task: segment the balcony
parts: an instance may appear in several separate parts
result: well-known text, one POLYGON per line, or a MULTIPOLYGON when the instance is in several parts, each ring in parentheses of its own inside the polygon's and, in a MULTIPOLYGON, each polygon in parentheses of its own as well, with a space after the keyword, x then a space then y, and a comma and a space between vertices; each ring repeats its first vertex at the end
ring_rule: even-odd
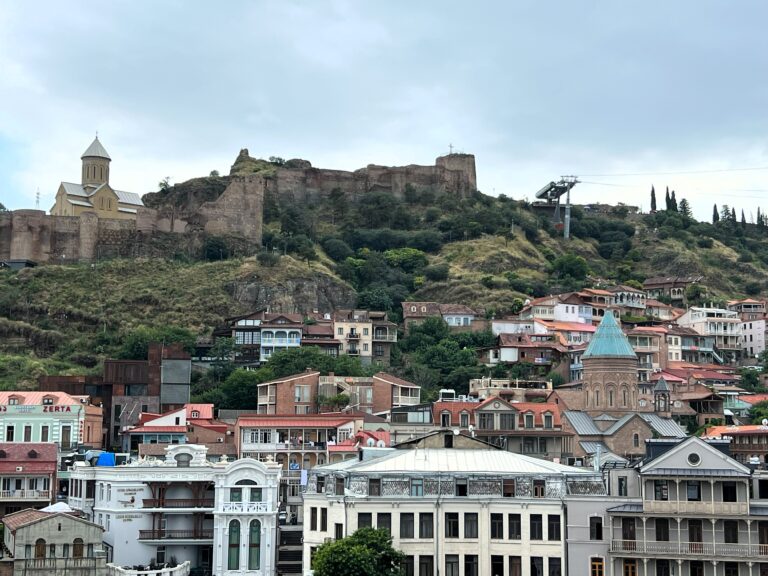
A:
POLYGON ((654 541, 646 542, 638 540, 611 540, 611 552, 621 555, 661 555, 699 557, 738 558, 768 558, 768 544, 739 544, 716 542, 660 542, 654 541))
POLYGON ((276 512, 276 508, 268 502, 224 502, 222 505, 222 512, 229 513, 269 513, 276 512))
POLYGON ((23 562, 22 573, 26 573, 39 570, 46 574, 66 574, 68 570, 84 569, 95 570, 101 565, 103 571, 104 561, 104 557, 84 557, 80 558, 37 558, 19 559, 23 562))
POLYGON ((420 404, 420 398, 417 396, 411 396, 393 395, 393 406, 412 406, 420 404))
POLYGON ((160 540, 187 541, 212 540, 213 536, 213 529, 191 530, 166 530, 159 529, 155 530, 139 530, 139 540, 160 540))
POLYGON ((397 333, 392 334, 384 332, 374 332, 373 340, 383 342, 397 342, 397 333))
POLYGON ((261 346, 300 346, 300 339, 294 338, 263 338, 261 342, 261 346))
POLYGON ((353 348, 355 349, 350 349, 347 351, 347 355, 354 356, 359 356, 360 352, 359 349, 353 348))
POLYGON ((701 501, 676 501, 672 500, 668 501, 646 500, 643 504, 644 511, 651 513, 674 514, 724 515, 744 515, 748 514, 748 506, 747 502, 721 502, 701 501))
POLYGON ((149 570, 134 570, 129 568, 125 568, 112 564, 106 564, 107 576, 188 576, 191 572, 191 566, 190 561, 185 561, 184 563, 172 568, 168 568, 149 570))
POLYGON ((351 332, 346 335, 346 339, 349 340, 359 340, 360 338, 360 334, 355 332, 351 332))
POLYGON ((243 440, 242 445, 242 451, 255 451, 266 452, 289 451, 325 451, 327 448, 327 442, 313 442, 311 445, 309 442, 295 443, 288 442, 272 443, 265 443, 251 442, 247 440, 243 440))
POLYGON ((552 364, 552 360, 553 361, 551 357, 536 357, 538 358, 534 358, 534 364, 537 365, 548 365, 552 364))
POLYGON ((143 499, 143 508, 169 508, 173 509, 198 508, 214 508, 214 498, 199 498, 197 499, 143 499))
POLYGON ((4 490, 0 492, 0 500, 50 500, 50 491, 46 490, 4 490))

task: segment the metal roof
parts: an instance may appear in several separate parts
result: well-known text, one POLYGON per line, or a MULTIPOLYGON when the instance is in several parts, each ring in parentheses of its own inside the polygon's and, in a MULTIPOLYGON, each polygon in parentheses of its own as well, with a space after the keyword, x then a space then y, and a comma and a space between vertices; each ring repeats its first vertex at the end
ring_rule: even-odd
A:
POLYGON ((629 358, 636 359, 637 357, 627 338, 621 329, 612 313, 606 313, 594 334, 582 358, 629 358))
POLYGON ((680 468, 657 468, 642 473, 647 476, 676 476, 699 477, 749 477, 750 473, 732 469, 708 469, 688 468, 684 469, 680 468))
POLYGON ((67 201, 71 204, 79 206, 89 207, 93 207, 92 203, 85 201, 75 200, 71 199, 67 199, 67 201))
POLYGON ((661 437, 683 438, 687 436, 685 430, 680 427, 680 425, 670 418, 664 418, 652 413, 641 413, 640 415, 661 437))
POLYGON ((488 474, 519 474, 594 475, 592 470, 571 467, 541 459, 499 450, 428 449, 395 450, 378 458, 357 463, 346 469, 352 473, 466 473, 477 475, 488 474))
POLYGON ((74 183, 62 182, 61 184, 64 188, 66 194, 71 195, 85 197, 89 196, 88 192, 83 189, 82 185, 74 183))
POLYGON ((113 190, 117 196, 119 202, 126 204, 130 204, 134 205, 143 206, 140 196, 136 193, 117 190, 113 190))
POLYGON ((655 392, 668 392, 671 390, 670 389, 664 377, 662 376, 661 376, 656 383, 653 390, 655 392))
POLYGON ((619 506, 607 509, 608 513, 615 513, 632 512, 639 513, 643 512, 643 508, 642 504, 624 504, 619 506))
POLYGON ((618 420, 617 418, 608 414, 604 413, 593 418, 594 421, 607 421, 614 422, 618 420))
POLYGON ((577 434, 582 436, 589 435, 602 435, 603 433, 594 423, 591 417, 587 413, 579 411, 566 411, 562 414, 566 416, 577 434))
POLYGON ((98 157, 107 159, 111 160, 109 155, 99 140, 97 135, 94 140, 82 155, 81 159, 88 157, 98 157))

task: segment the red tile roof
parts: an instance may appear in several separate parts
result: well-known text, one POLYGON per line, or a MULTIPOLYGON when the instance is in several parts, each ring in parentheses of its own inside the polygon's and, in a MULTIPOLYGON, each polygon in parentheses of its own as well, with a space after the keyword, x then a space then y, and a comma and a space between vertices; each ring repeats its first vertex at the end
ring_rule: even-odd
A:
POLYGON ((375 374, 372 378, 382 380, 389 383, 406 387, 416 388, 420 388, 420 386, 411 382, 405 380, 384 372, 379 372, 375 374))
POLYGON ((289 427, 306 428, 314 427, 321 428, 336 428, 354 420, 354 417, 341 417, 337 416, 329 417, 325 417, 320 415, 310 416, 299 415, 295 416, 286 415, 282 416, 266 415, 239 416, 236 425, 240 427, 272 427, 291 428, 289 427))
POLYGON ((172 433, 185 433, 187 430, 185 426, 154 426, 149 425, 145 426, 139 426, 128 430, 128 434, 141 433, 161 433, 165 434, 172 433))
POLYGON ((199 412, 199 415, 195 418, 204 419, 213 419, 214 404, 197 404, 191 403, 193 404, 185 404, 186 414, 186 418, 192 418, 192 412, 195 411, 199 412))
POLYGON ((761 402, 768 401, 768 394, 755 394, 751 395, 743 395, 739 396, 739 400, 741 400, 745 402, 753 405, 761 402))
POLYGON ((567 322, 559 321, 537 320, 537 321, 549 329, 555 331, 565 331, 588 332, 593 333, 596 331, 597 327, 589 323, 567 322))
POLYGON ((383 441, 387 447, 391 445, 390 431, 378 431, 360 430, 353 437, 334 445, 328 445, 328 452, 352 452, 356 451, 358 447, 366 447, 368 439, 372 439, 376 443, 383 441))
POLYGON ((703 436, 706 438, 720 438, 724 436, 730 436, 746 434, 761 434, 768 435, 768 426, 755 425, 729 426, 713 426, 707 429, 703 436))
POLYGON ((451 413, 451 426, 456 426, 460 425, 460 420, 459 415, 465 411, 469 413, 469 424, 474 424, 474 410, 480 404, 476 402, 449 401, 435 401, 432 406, 433 416, 433 421, 436 425, 441 426, 441 420, 440 415, 445 412, 451 413))
POLYGON ((26 391, 6 391, 0 393, 0 405, 8 405, 10 397, 17 397, 19 400, 18 405, 43 405, 43 399, 47 397, 53 397, 53 405, 81 405, 81 402, 72 396, 63 392, 26 391))
POLYGON ((56 512, 45 512, 38 510, 28 509, 3 516, 3 524, 14 533, 19 528, 33 524, 37 522, 54 518, 61 516, 75 517, 80 522, 86 523, 90 525, 96 526, 103 531, 102 527, 94 523, 79 517, 72 513, 56 512))
POLYGON ((0 449, 5 453, 4 457, 0 458, 0 473, 15 473, 18 466, 23 466, 23 473, 33 473, 48 474, 55 473, 57 466, 57 446, 52 443, 35 443, 8 442, 4 443, 0 443, 0 449), (29 454, 33 450, 37 452, 37 458, 31 458, 29 454))

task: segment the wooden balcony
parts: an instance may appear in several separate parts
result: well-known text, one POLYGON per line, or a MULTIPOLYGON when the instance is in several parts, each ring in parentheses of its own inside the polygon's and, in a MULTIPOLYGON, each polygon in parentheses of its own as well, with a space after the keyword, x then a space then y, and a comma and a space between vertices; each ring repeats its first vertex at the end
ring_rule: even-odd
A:
POLYGON ((197 499, 143 499, 143 508, 214 508, 214 498, 199 498, 197 499))
POLYGON ((707 542, 645 541, 637 540, 611 540, 611 552, 621 556, 645 555, 654 556, 710 557, 723 558, 751 558, 768 559, 768 544, 762 544, 707 542))
POLYGON ((5 490, 0 492, 0 500, 50 500, 50 491, 46 490, 5 490))
POLYGON ((731 516, 736 515, 745 515, 749 513, 747 502, 722 502, 700 501, 685 501, 671 500, 667 501, 653 500, 646 500, 643 504, 644 511, 649 513, 674 514, 721 515, 731 516))
POLYGON ((191 530, 165 530, 160 529, 156 530, 139 530, 139 540, 212 540, 213 536, 213 529, 191 530))

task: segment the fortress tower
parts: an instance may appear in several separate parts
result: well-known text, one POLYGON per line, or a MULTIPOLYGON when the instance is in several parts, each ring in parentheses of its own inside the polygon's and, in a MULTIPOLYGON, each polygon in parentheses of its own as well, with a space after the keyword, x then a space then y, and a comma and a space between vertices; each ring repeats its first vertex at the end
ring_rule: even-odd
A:
POLYGON ((109 183, 109 169, 111 158, 99 140, 98 135, 86 150, 81 157, 82 163, 82 170, 81 183, 83 188, 90 187, 96 188, 102 184, 109 183))
POLYGON ((633 349, 612 313, 607 312, 602 320, 582 357, 585 396, 584 401, 585 411, 595 414, 606 413, 620 415, 636 412, 638 407, 638 379, 637 375, 638 359, 633 349))

